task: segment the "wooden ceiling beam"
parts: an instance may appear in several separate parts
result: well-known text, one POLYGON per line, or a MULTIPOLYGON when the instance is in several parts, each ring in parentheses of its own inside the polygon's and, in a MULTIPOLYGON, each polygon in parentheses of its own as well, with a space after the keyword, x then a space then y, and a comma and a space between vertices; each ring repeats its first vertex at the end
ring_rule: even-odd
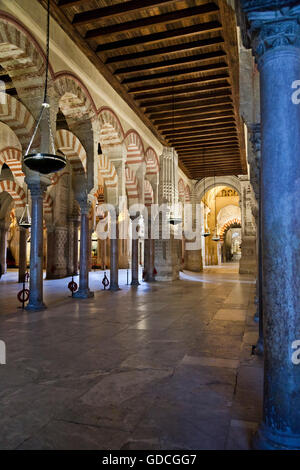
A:
POLYGON ((146 108, 145 111, 146 114, 157 113, 154 115, 162 115, 167 114, 171 116, 176 116, 178 112, 180 113, 181 110, 191 109, 197 108, 214 107, 225 104, 232 104, 232 100, 231 100, 230 96, 222 96, 220 97, 214 97, 208 98, 204 100, 197 100, 195 97, 194 100, 189 100, 186 102, 181 102, 177 103, 172 106, 167 105, 159 107, 154 107, 146 108))
POLYGON ((206 143, 211 142, 224 141, 223 139, 233 138, 233 137, 237 138, 237 133, 232 132, 232 133, 225 134, 221 135, 214 135, 205 137, 200 139, 197 137, 188 137, 182 138, 179 140, 170 140, 169 142, 171 146, 176 146, 182 144, 189 144, 191 145, 199 143, 206 143))
POLYGON ((229 84, 226 88, 214 91, 215 92, 204 93, 208 89, 203 87, 203 92, 202 94, 195 92, 190 96, 186 96, 183 92, 183 96, 175 97, 168 98, 160 100, 145 102, 139 102, 140 107, 145 108, 148 110, 159 108, 159 110, 167 106, 163 106, 169 104, 177 106, 183 103, 196 100, 200 101, 208 99, 215 99, 221 98, 227 96, 231 96, 231 90, 229 84))
POLYGON ((59 1, 57 5, 59 7, 69 7, 76 6, 81 3, 82 3, 87 0, 59 0, 59 1))
POLYGON ((112 35, 116 33, 138 30, 150 26, 161 24, 169 24, 186 18, 201 17, 201 16, 215 13, 219 11, 219 7, 215 3, 212 2, 194 7, 177 10, 166 13, 142 18, 125 22, 93 29, 87 31, 85 35, 85 39, 89 39, 93 38, 102 37, 106 35, 112 35))
MULTIPOLYGON (((186 120, 184 120, 179 123, 175 123, 174 126, 169 124, 165 125, 162 125, 158 126, 158 128, 159 132, 168 131, 172 131, 176 132, 179 129, 188 129, 191 127, 195 128, 195 122, 186 122, 186 120)), ((231 117, 223 117, 215 118, 213 123, 212 124, 220 125, 225 123, 229 123, 229 122, 233 125, 235 125, 235 120, 234 116, 229 116, 231 117)), ((203 123, 204 126, 208 124, 207 120, 204 120, 203 123)))
POLYGON ((177 57, 173 59, 158 61, 160 62, 151 62, 120 68, 113 71, 114 75, 118 75, 129 74, 144 71, 149 71, 168 68, 171 67, 176 67, 185 64, 191 64, 211 60, 218 58, 225 57, 226 53, 222 50, 188 56, 177 57))
POLYGON ((217 83, 220 81, 223 83, 224 78, 229 78, 229 74, 226 70, 226 72, 220 74, 214 75, 209 75, 193 78, 188 78, 181 80, 172 80, 171 82, 153 83, 147 83, 144 85, 131 88, 128 88, 128 93, 135 93, 134 98, 137 98, 136 93, 145 93, 157 90, 164 90, 157 93, 154 97, 161 96, 166 91, 170 95, 174 94, 170 91, 174 89, 174 93, 177 91, 182 93, 181 87, 179 91, 175 88, 179 87, 196 84, 197 85, 201 83, 208 83, 213 82, 213 84, 217 83), (164 89, 167 88, 167 90, 164 89))
MULTIPOLYGON (((200 142, 181 144, 180 145, 176 144, 174 146, 177 151, 189 150, 193 149, 197 149, 204 148, 202 149, 211 148, 218 148, 217 141, 202 141, 204 142, 200 142)), ((220 148, 222 144, 222 148, 225 147, 230 144, 233 145, 239 144, 237 138, 229 138, 227 139, 222 139, 220 146, 220 148)))
POLYGON ((75 25, 81 25, 86 23, 90 23, 101 20, 102 18, 113 17, 119 15, 123 13, 129 13, 135 11, 144 10, 147 8, 154 7, 170 3, 174 3, 176 0, 132 0, 130 1, 118 3, 114 5, 89 10, 79 13, 75 14, 72 23, 75 25))
MULTIPOLYGON (((185 116, 185 123, 199 121, 213 120, 217 120, 223 117, 234 117, 233 111, 230 107, 229 109, 224 109, 224 112, 216 111, 212 110, 211 113, 203 113, 199 112, 195 114, 185 116)), ((158 126, 159 130, 161 128, 160 125, 167 125, 172 126, 177 124, 181 124, 182 119, 172 118, 164 119, 154 119, 153 121, 154 125, 158 126)))
MULTIPOLYGON (((199 73, 203 73, 218 70, 224 70, 228 68, 226 61, 218 63, 212 64, 208 64, 196 67, 167 71, 154 74, 149 74, 142 76, 137 76, 125 78, 121 81, 121 84, 137 83, 147 81, 154 80, 171 77, 182 76, 186 76, 192 74, 199 73)), ((197 81, 194 82, 197 83, 197 81)))
POLYGON ((185 159, 189 159, 200 158, 199 162, 205 159, 204 163, 210 158, 222 157, 227 158, 234 156, 240 157, 240 152, 236 149, 231 149, 230 148, 228 152, 222 152, 210 153, 203 152, 203 149, 198 149, 194 151, 178 151, 178 153, 183 162, 184 163, 185 163, 185 159))
POLYGON ((232 130, 232 129, 236 130, 235 123, 233 122, 228 122, 230 123, 225 123, 221 124, 217 123, 212 123, 211 125, 207 126, 195 126, 191 129, 180 129, 164 132, 165 138, 172 138, 172 136, 181 136, 192 135, 200 133, 199 135, 203 134, 204 135, 208 132, 212 133, 215 132, 221 132, 228 129, 228 130, 232 130))
POLYGON ((209 146, 207 145, 196 147, 196 146, 188 148, 184 148, 175 146, 176 151, 181 152, 187 154, 200 151, 201 152, 205 152, 205 155, 209 156, 214 154, 214 152, 224 152, 229 151, 239 153, 239 148, 237 147, 235 142, 231 143, 230 141, 228 144, 220 145, 222 146, 215 145, 213 144, 209 146))
POLYGON ((233 109, 232 105, 218 105, 209 107, 192 109, 175 111, 174 116, 172 113, 164 114, 153 114, 148 117, 153 121, 155 125, 160 124, 178 122, 178 119, 183 117, 188 120, 192 119, 194 120, 198 118, 202 120, 206 118, 210 119, 212 117, 218 117, 219 113, 221 115, 225 115, 222 113, 226 112, 233 115, 233 109))
POLYGON ((211 131, 204 133, 200 133, 199 135, 199 132, 195 133, 189 133, 185 134, 185 133, 182 134, 169 137, 165 137, 168 142, 187 141, 192 141, 203 137, 210 138, 216 138, 228 135, 236 135, 237 133, 235 128, 233 126, 233 128, 228 130, 228 129, 215 131, 211 131))
MULTIPOLYGON (((173 103, 173 99, 176 102, 184 99, 188 99, 186 95, 194 95, 198 93, 199 98, 207 95, 207 97, 216 94, 216 95, 226 93, 231 94, 231 85, 225 81, 221 81, 221 83, 214 83, 203 86, 190 87, 177 90, 168 89, 164 92, 144 94, 140 95, 133 95, 133 98, 140 101, 140 107, 154 106, 164 104, 173 103), (163 98, 161 99, 155 99, 157 98, 163 98)), ((189 99, 193 99, 192 97, 189 99)))
POLYGON ((141 44, 153 44, 164 40, 177 39, 175 38, 187 37, 199 34, 222 30, 222 24, 218 21, 212 21, 210 22, 202 23, 186 27, 155 33, 147 35, 143 35, 132 38, 110 42, 99 44, 96 49, 96 53, 106 52, 112 50, 117 50, 141 44))
POLYGON ((149 58, 147 57, 159 56, 172 53, 177 53, 183 51, 187 51, 195 49, 200 49, 204 47, 219 45, 224 43, 223 37, 219 36, 218 37, 208 38, 191 42, 180 44, 176 44, 168 46, 151 49, 138 52, 120 55, 110 57, 106 59, 105 64, 111 64, 130 61, 135 60, 149 58))

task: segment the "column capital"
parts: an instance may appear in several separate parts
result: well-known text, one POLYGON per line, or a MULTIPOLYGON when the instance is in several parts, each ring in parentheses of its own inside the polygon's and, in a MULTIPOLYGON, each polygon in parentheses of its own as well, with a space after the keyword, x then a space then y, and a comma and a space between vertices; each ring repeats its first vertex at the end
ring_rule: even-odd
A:
POLYGON ((274 6, 274 1, 264 0, 241 0, 243 10, 246 15, 248 22, 248 28, 247 33, 250 39, 254 55, 259 65, 268 51, 282 50, 291 47, 300 48, 300 7, 299 2, 291 1, 277 1, 274 6))
POLYGON ((30 193, 32 199, 37 198, 42 198, 47 188, 47 185, 42 183, 43 182, 27 182, 30 193))

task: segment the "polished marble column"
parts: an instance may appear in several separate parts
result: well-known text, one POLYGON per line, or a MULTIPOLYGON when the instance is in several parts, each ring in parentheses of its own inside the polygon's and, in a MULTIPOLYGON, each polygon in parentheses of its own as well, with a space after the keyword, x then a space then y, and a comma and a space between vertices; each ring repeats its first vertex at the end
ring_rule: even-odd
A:
MULTIPOLYGON (((83 299, 93 297, 94 293, 89 289, 89 262, 90 258, 89 253, 89 222, 88 218, 89 210, 90 206, 86 197, 78 200, 80 207, 81 220, 80 231, 80 264, 79 283, 79 287, 77 292, 72 297, 83 299)), ((76 238, 75 241, 76 244, 76 238)))
POLYGON ((262 150, 261 197, 263 291, 264 329, 264 386, 263 419, 254 441, 255 449, 300 449, 300 365, 297 360, 297 343, 300 339, 300 187, 300 102, 299 98, 300 62, 300 8, 299 4, 290 8, 290 2, 284 1, 280 2, 281 9, 262 10, 264 1, 241 1, 248 16, 252 46, 257 60, 260 73, 262 150))
POLYGON ((2 271, 1 275, 2 274, 5 274, 7 270, 7 238, 8 228, 4 222, 2 222, 0 228, 0 263, 2 271))
POLYGON ((144 256, 145 272, 144 281, 148 282, 152 282, 155 281, 154 268, 155 246, 154 239, 152 239, 151 234, 151 217, 149 217, 148 220, 148 239, 145 239, 144 250, 144 256))
POLYGON ((19 264, 18 281, 19 283, 23 283, 25 279, 25 275, 27 270, 27 256, 26 258, 27 250, 27 231, 24 227, 19 227, 19 264))
POLYGON ((43 196, 47 186, 40 182, 36 182, 32 183, 28 182, 31 198, 31 232, 30 239, 31 237, 30 250, 30 289, 29 302, 25 310, 34 310, 36 311, 45 309, 46 307, 43 301, 43 196))
MULTIPOLYGON (((115 228, 115 236, 110 239, 110 291, 116 291, 120 290, 119 285, 119 231, 119 227, 118 220, 114 221, 111 221, 112 229, 113 234, 115 228), (113 224, 115 225, 113 228, 113 224)), ((118 215, 115 216, 118 217, 118 215)))

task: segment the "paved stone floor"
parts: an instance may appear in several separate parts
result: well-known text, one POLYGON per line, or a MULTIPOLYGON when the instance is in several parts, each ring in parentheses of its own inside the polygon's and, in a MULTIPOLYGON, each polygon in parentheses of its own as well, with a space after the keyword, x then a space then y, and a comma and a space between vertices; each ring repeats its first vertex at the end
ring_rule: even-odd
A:
POLYGON ((237 275, 237 265, 228 264, 221 267, 207 268, 202 274, 184 272, 178 282, 147 285, 143 284, 136 289, 126 286, 126 271, 121 272, 121 291, 114 293, 101 291, 99 279, 104 275, 100 272, 90 273, 91 285, 95 292, 95 299, 81 300, 69 299, 66 287, 68 280, 45 281, 45 297, 48 307, 45 312, 25 313, 16 309, 16 293, 20 287, 16 282, 16 272, 10 272, 0 280, 0 339, 7 343, 7 365, 0 365, 0 449, 247 449, 260 417, 262 389, 262 368, 261 359, 250 354, 257 337, 257 326, 253 321, 254 307, 253 302, 255 286, 249 277, 237 275))

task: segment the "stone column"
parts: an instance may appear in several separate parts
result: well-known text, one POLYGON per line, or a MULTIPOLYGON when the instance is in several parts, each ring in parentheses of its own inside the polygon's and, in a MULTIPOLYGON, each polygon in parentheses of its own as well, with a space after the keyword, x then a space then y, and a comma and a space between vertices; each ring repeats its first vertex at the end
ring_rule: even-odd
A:
POLYGON ((2 271, 2 274, 5 274, 7 271, 7 238, 8 228, 4 221, 0 227, 0 263, 2 271))
POLYGON ((19 266, 18 281, 19 283, 23 283, 25 279, 25 276, 27 268, 27 261, 26 257, 27 247, 27 231, 25 228, 19 227, 19 266))
MULTIPOLYGON (((138 237, 136 237, 137 233, 136 232, 136 228, 134 224, 132 224, 132 243, 131 264, 131 284, 132 286, 136 286, 140 285, 139 280, 139 241, 138 237)), ((137 217, 130 217, 132 221, 137 217)))
POLYGON ((257 231, 257 263, 258 267, 257 280, 257 311, 255 315, 255 319, 258 318, 259 324, 259 338, 255 348, 255 353, 259 355, 263 355, 263 287, 262 264, 262 239, 261 208, 261 179, 260 175, 261 161, 261 125, 260 124, 254 124, 250 126, 250 130, 251 134, 250 139, 252 146, 252 155, 249 151, 250 177, 251 182, 258 205, 258 211, 255 207, 255 216, 257 231))
POLYGON ((289 7, 291 2, 285 1, 280 2, 280 10, 273 9, 262 11, 262 1, 241 1, 248 16, 252 46, 257 60, 260 73, 261 105, 262 160, 261 176, 262 234, 264 331, 264 389, 263 420, 254 441, 255 449, 300 449, 300 366, 298 362, 297 343, 300 339, 300 204, 300 158, 300 108, 299 91, 300 69, 300 6, 289 7))
POLYGON ((34 310, 36 311, 45 309, 46 307, 43 301, 43 196, 47 186, 41 182, 32 183, 28 181, 28 187, 30 191, 31 199, 31 235, 30 258, 30 291, 29 302, 25 310, 34 310))
POLYGON ((82 197, 84 198, 78 200, 80 207, 81 216, 80 235, 80 266, 79 285, 79 289, 74 295, 75 298, 79 298, 83 299, 93 297, 94 293, 90 291, 89 286, 89 246, 89 221, 88 217, 89 211, 90 206, 86 197, 82 197))
POLYGON ((119 242, 119 233, 118 214, 116 210, 116 221, 111 221, 112 227, 112 234, 115 228, 115 237, 110 238, 110 291, 116 291, 120 290, 119 285, 119 246, 118 248, 119 242), (115 224, 115 227, 112 226, 115 224))
MULTIPOLYGON (((174 236, 171 228, 170 232, 170 238, 166 240, 162 238, 162 219, 160 216, 159 221, 159 228, 158 239, 155 240, 155 267, 157 271, 156 280, 159 281, 168 281, 177 280, 179 277, 178 241, 174 236)), ((159 191, 159 204, 167 204, 171 210, 172 206, 178 202, 177 188, 178 158, 176 151, 172 148, 164 147, 163 152, 160 158, 159 191)))
POLYGON ((76 275, 78 274, 78 237, 80 222, 80 221, 76 219, 75 218, 73 228, 74 226, 73 245, 73 266, 74 264, 73 270, 73 274, 76 275))
POLYGON ((247 175, 239 176, 241 184, 241 198, 240 202, 242 222, 242 240, 241 251, 242 251, 239 268, 239 274, 251 274, 256 276, 257 272, 256 243, 256 231, 252 211, 252 207, 254 203, 254 193, 249 179, 247 175))
POLYGON ((74 220, 73 218, 69 218, 68 223, 68 247, 67 268, 67 275, 71 277, 74 273, 74 220))

